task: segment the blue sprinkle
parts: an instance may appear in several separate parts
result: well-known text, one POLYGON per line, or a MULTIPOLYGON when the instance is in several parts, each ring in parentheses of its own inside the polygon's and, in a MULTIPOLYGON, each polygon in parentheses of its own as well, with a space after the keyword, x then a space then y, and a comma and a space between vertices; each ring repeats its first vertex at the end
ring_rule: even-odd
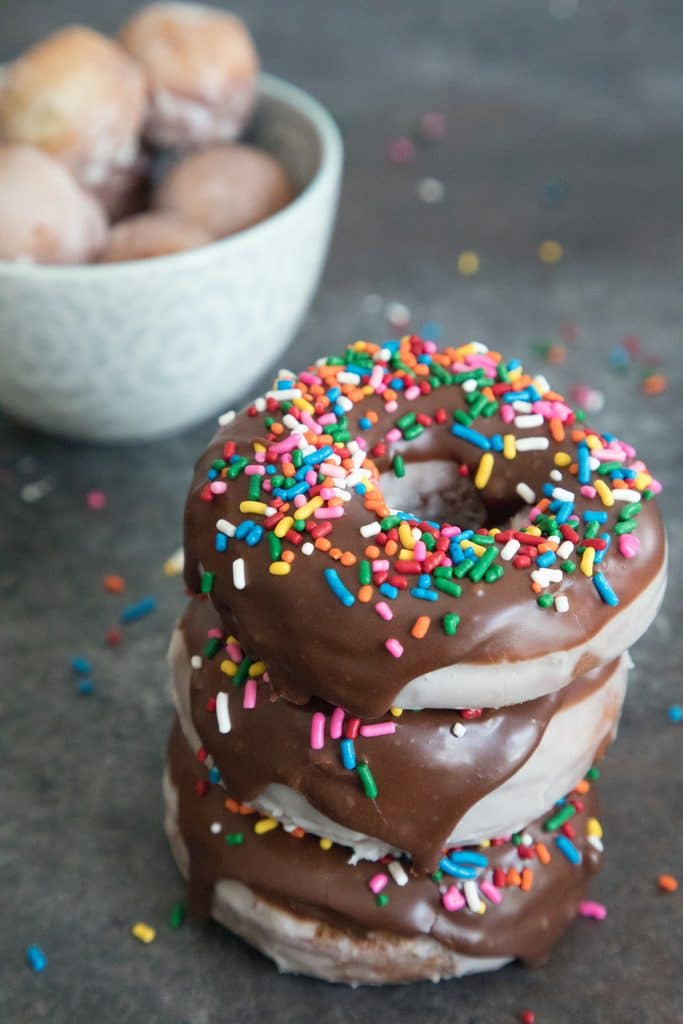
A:
POLYGON ((574 865, 579 865, 582 861, 582 855, 580 851, 568 837, 562 834, 555 837, 555 844, 565 857, 574 865))
POLYGON ((363 416, 359 419, 358 423, 360 430, 365 430, 370 429, 372 423, 368 418, 363 416))
POLYGON ((37 945, 31 945, 27 947, 26 954, 27 961, 32 970, 37 973, 41 972, 46 968, 48 961, 46 956, 42 949, 37 945))
POLYGON ((248 546, 252 547, 258 544, 262 538, 264 531, 263 527, 259 525, 254 525, 246 537, 246 542, 248 546))
POLYGON ((674 704, 669 707, 667 714, 669 721, 676 724, 683 721, 683 706, 674 704))
POLYGON ((551 483, 545 483, 543 486, 543 492, 546 497, 552 498, 553 493, 555 488, 555 485, 551 483))
POLYGON ((628 480, 634 479, 638 473, 634 470, 629 468, 624 468, 622 472, 623 479, 628 480))
POLYGON ((214 784, 218 783, 220 779, 220 773, 219 769, 214 765, 209 771, 208 776, 210 782, 214 784))
POLYGON ((461 879, 475 879, 477 874, 476 868, 457 864, 451 861, 448 857, 443 857, 439 863, 439 866, 442 871, 450 876, 461 879))
POLYGON ((210 480, 215 480, 218 476, 218 472, 217 470, 212 468, 208 470, 207 477, 210 480))
POLYGON ((369 371, 365 368, 354 364, 346 364, 346 371, 357 375, 362 378, 369 375, 369 371))
POLYGON ((90 674, 92 670, 92 666, 89 660, 81 656, 74 656, 71 660, 71 669, 77 674, 86 676, 90 674))
POLYGON ((593 576, 593 582, 600 596, 605 603, 611 606, 617 606, 619 603, 619 599, 607 580, 603 573, 599 572, 593 576))
POLYGON ((255 525, 254 521, 248 519, 241 522, 237 527, 234 535, 237 540, 241 540, 247 537, 251 530, 255 525))
POLYGON ((315 465, 324 461, 329 457, 334 454, 332 447, 327 444, 316 451, 308 454, 303 459, 304 465, 315 465))
POLYGON ((449 556, 454 564, 455 566, 464 560, 465 556, 458 542, 458 538, 454 538, 449 545, 449 556))
POLYGON ((458 541, 467 540, 471 539, 474 535, 474 531, 472 529, 463 531, 459 534, 457 536, 458 541))
POLYGON ((393 378, 390 383, 391 383, 391 387, 395 390, 404 390, 405 386, 405 383, 402 378, 393 378))
MULTIPOLYGON (((441 326, 438 322, 429 320, 423 324, 420 334, 423 339, 437 341, 441 336, 442 330, 441 326)), ((417 361, 422 361, 426 358, 422 356, 417 361)))
POLYGON ((343 406, 339 402, 335 402, 332 407, 332 409, 336 416, 341 418, 345 415, 346 411, 343 406))
POLYGON ((428 574, 424 573, 418 577, 417 585, 423 588, 427 588, 431 586, 431 578, 428 574))
POLYGON ((327 391, 326 395, 329 399, 331 403, 334 403, 341 394, 341 388, 337 386, 331 388, 327 391))
POLYGON ((382 595, 388 598, 393 600, 397 598, 399 592, 397 588, 390 584, 386 582, 380 585, 379 590, 382 595))
POLYGON ((215 550, 218 552, 225 552, 228 547, 228 539, 227 535, 223 533, 217 532, 215 539, 215 550))
POLYGON ((547 551, 537 556, 536 563, 539 567, 545 568, 550 566, 555 562, 557 557, 554 551, 547 551))
POLYGON ((268 475, 274 475, 276 471, 276 466, 272 464, 268 464, 265 468, 268 475))
POLYGON ((566 523, 573 513, 573 502, 560 502, 560 507, 557 512, 556 517, 558 524, 566 523))
POLYGON ((94 691, 94 687, 91 678, 84 678, 78 681, 77 690, 80 696, 90 696, 94 691))
POLYGON ((292 387, 294 382, 290 379, 282 379, 277 382, 276 390, 290 390, 292 387))
POLYGON ((306 493, 309 489, 309 485, 305 482, 301 482, 289 488, 275 488, 273 493, 276 497, 280 497, 286 500, 290 500, 299 494, 306 493))
POLYGON ((240 461, 241 456, 237 455, 238 454, 233 454, 230 458, 228 463, 233 464, 240 461))
POLYGON ((129 623, 137 620, 148 614, 156 608, 156 598, 149 596, 144 598, 136 604, 130 605, 123 609, 120 615, 120 621, 123 623, 129 623))
POLYGON ((481 433, 464 426, 456 422, 450 428, 453 435, 469 442, 479 448, 486 451, 490 450, 491 446, 489 439, 481 433))
POLYGON ((346 607, 350 607, 354 604, 356 600, 352 593, 345 586, 335 569, 329 568, 324 570, 324 575, 329 587, 342 604, 346 607))
POLYGON ((366 494, 367 487, 364 483, 360 482, 354 486, 354 490, 356 494, 362 495, 366 494))
POLYGON ((602 562, 608 551, 611 543, 611 535, 607 533, 602 533, 599 538, 606 542, 606 547, 601 550, 596 550, 594 561, 594 565, 602 562))
POLYGON ((583 518, 585 522, 592 522, 605 523, 608 518, 608 512, 588 510, 583 512, 583 518))
POLYGON ((533 388, 530 387, 519 391, 507 392, 501 397, 505 403, 512 403, 518 401, 530 401, 539 400, 531 396, 538 394, 533 388))
POLYGON ((590 458, 588 446, 583 441, 579 443, 577 452, 578 458, 578 479, 580 484, 585 485, 590 484, 591 475, 589 461, 590 458))
POLYGON ((436 601, 438 598, 438 593, 432 590, 419 587, 415 587, 410 589, 410 594, 416 598, 429 601, 436 601))
POLYGON ((452 863, 468 865, 484 868, 488 866, 488 858, 484 855, 471 851, 464 850, 460 851, 449 851, 448 858, 452 863))
POLYGON ((490 441, 491 449, 496 452, 502 452, 504 445, 502 435, 498 434, 491 435, 490 441))
POLYGON ((354 744, 353 740, 347 738, 341 740, 340 743, 342 762, 344 766, 347 770, 355 770, 357 763, 354 744))
POLYGON ((508 371, 512 371, 522 367, 522 364, 520 360, 516 358, 509 360, 507 367, 508 371))

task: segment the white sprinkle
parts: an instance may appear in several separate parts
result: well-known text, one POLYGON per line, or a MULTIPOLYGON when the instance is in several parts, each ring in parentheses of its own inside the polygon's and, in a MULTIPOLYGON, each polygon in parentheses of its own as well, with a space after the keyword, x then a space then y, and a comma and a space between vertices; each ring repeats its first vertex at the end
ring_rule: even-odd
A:
POLYGON ((224 691, 220 691, 216 697, 216 712, 218 728, 221 734, 228 734, 231 730, 231 720, 229 710, 229 698, 228 693, 224 691))
POLYGON ((203 661, 201 656, 197 655, 192 655, 191 660, 190 658, 192 670, 200 670, 202 667, 203 661))
POLYGON ((218 424, 221 426, 225 426, 231 423, 235 418, 236 414, 235 410, 229 410, 218 417, 218 424))
POLYGON ((383 348, 373 355, 373 362, 388 362, 391 358, 392 354, 390 350, 383 348))
POLYGON ((310 556, 315 549, 313 543, 309 542, 305 542, 301 547, 301 553, 306 556, 310 556))
POLYGON ((576 497, 574 493, 566 489, 559 487, 554 487, 552 495, 553 499, 565 502, 574 502, 576 497))
POLYGON ((529 415, 519 415, 514 419, 515 426, 522 428, 530 428, 540 426, 544 423, 543 416, 540 414, 533 414, 529 415))
POLYGON ((562 480, 562 472, 558 469, 554 469, 550 471, 550 478, 554 481, 558 482, 562 480))
POLYGON ((168 557, 164 564, 164 574, 171 576, 180 574, 184 568, 184 552, 183 547, 180 547, 168 557))
POLYGON ((555 608, 558 613, 564 613, 568 612, 569 608, 569 602, 567 596, 562 594, 558 594, 555 598, 555 608))
POLYGON ((462 386, 462 390, 467 393, 470 393, 476 390, 478 386, 477 380, 473 378, 463 380, 462 386))
POLYGON ((33 503, 39 501, 54 489, 55 485, 54 479, 50 477, 45 477, 40 480, 25 484, 21 487, 20 494, 21 500, 27 503, 33 503))
POLYGON ((279 390, 277 389, 270 391, 266 393, 266 398, 273 399, 280 401, 286 401, 301 397, 303 392, 298 388, 284 388, 279 390))
POLYGON ((477 884, 474 879, 469 879, 464 882, 464 893, 467 904, 470 909, 476 913, 481 913, 481 909, 484 905, 480 898, 477 884))
POLYGON ((512 537, 502 548, 500 554, 502 559, 509 562, 517 553, 521 546, 520 541, 512 537))
POLYGON ((546 437, 538 436, 535 437, 516 439, 516 443, 517 451, 527 451, 546 450, 549 446, 549 439, 546 437))
POLYGON ((534 582, 539 584, 544 589, 552 583, 562 582, 563 574, 560 570, 545 568, 540 568, 531 571, 531 578, 534 582))
POLYGON ((641 502, 641 493, 635 490, 625 488, 623 489, 618 489, 612 490, 612 495, 615 501, 632 502, 641 502))
POLYGON ((409 308, 405 305, 399 302, 390 302, 385 309, 385 315, 388 321, 393 325, 399 327, 407 326, 410 322, 411 318, 411 313, 409 308))
POLYGON ((462 738, 465 734, 467 730, 465 725, 460 722, 456 722, 451 728, 452 734, 457 738, 462 738))
POLYGON ((557 556, 562 559, 566 559, 573 553, 574 549, 574 544, 569 540, 564 540, 559 546, 557 550, 557 556))
POLYGON ((302 423, 290 414, 283 417, 283 425, 293 432, 301 434, 305 433, 309 429, 306 425, 302 423))
POLYGON ((532 383, 534 388, 540 393, 543 394, 550 390, 550 386, 547 380, 544 375, 538 374, 534 379, 532 383))
POLYGON ((350 399, 345 396, 339 396, 336 400, 335 404, 340 406, 344 411, 348 412, 353 409, 353 403, 350 399))
POLYGON ((425 203, 432 204, 442 201, 446 192, 446 186, 439 180, 432 177, 427 177, 422 179, 417 183, 416 192, 419 199, 425 203))
POLYGON ((402 887, 408 884, 409 878, 402 865, 398 860, 392 860, 386 867, 397 885, 402 887))
POLYGON ((601 464, 599 459, 594 456, 589 456, 589 467, 592 472, 596 471, 601 464))
POLYGON ((233 563, 233 582, 236 589, 241 590, 245 588, 246 584, 245 563, 243 558, 238 558, 233 563))
POLYGON ((267 403, 265 397, 261 396, 255 399, 253 404, 255 409, 259 412, 265 411, 267 403))
POLYGON ((333 490, 334 496, 339 498, 345 502, 351 500, 352 496, 348 491, 343 489, 339 487, 334 487, 333 490))
POLYGON ((486 354, 489 350, 487 345, 478 341, 474 340, 468 343, 475 347, 477 354, 486 354))
POLYGON ((601 840, 598 836, 589 835, 587 838, 587 842, 600 852, 603 852, 604 848, 603 844, 601 840))
POLYGON ((222 825, 218 822, 213 822, 210 827, 211 834, 218 835, 222 830, 222 825))
POLYGON ((533 405, 529 402, 522 400, 517 400, 512 402, 512 407, 514 411, 521 413, 531 413, 533 409, 533 405))
POLYGON ((521 482, 516 485, 516 493, 528 504, 534 504, 536 500, 536 495, 532 488, 528 484, 521 482))
POLYGON ((340 383, 352 384, 356 385, 360 383, 361 378, 358 374, 351 372, 346 371, 338 373, 337 377, 337 381, 340 383))
POLYGON ((229 537, 233 537, 236 531, 236 525, 224 519, 219 519, 216 523, 216 527, 217 531, 222 533, 229 537))
POLYGON ((533 838, 529 832, 524 832, 521 837, 521 844, 525 846, 531 846, 535 844, 533 838))
POLYGON ((379 522, 371 522, 361 527, 360 530, 361 536, 366 539, 374 536, 381 532, 381 526, 379 522))

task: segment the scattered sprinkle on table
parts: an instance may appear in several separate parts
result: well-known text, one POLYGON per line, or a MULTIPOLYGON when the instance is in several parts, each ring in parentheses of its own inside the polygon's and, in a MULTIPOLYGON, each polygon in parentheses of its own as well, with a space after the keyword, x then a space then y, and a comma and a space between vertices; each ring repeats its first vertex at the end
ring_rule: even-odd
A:
POLYGON ((131 929, 131 934, 139 941, 144 944, 150 944, 156 939, 156 930, 151 926, 143 922, 136 922, 131 929))
POLYGON ((607 908, 602 904, 596 901, 585 900, 580 902, 579 907, 580 916, 586 918, 590 918, 601 921, 607 917, 607 908))
POLYGON ((661 890, 671 894, 678 889, 678 881, 674 876, 667 874, 660 874, 658 878, 658 885, 661 890))
POLYGON ((676 704, 674 704, 669 707, 667 714, 669 721, 676 724, 683 721, 683 706, 676 704))
POLYGON ((429 204, 436 204, 440 202, 444 199, 446 192, 446 188, 443 182, 438 179, 431 177, 425 177, 418 182, 416 188, 416 192, 419 199, 423 202, 429 204))
POLYGON ((90 490, 86 496, 86 503, 91 510, 98 511, 104 509, 107 503, 107 498, 104 492, 100 490, 90 490))
POLYGON ((169 924, 172 929, 177 929, 181 927, 185 918, 185 909, 182 903, 177 903, 173 905, 169 914, 169 924))
POLYGON ((103 583, 105 589, 112 593, 122 593, 125 588, 125 581, 122 576, 115 574, 108 574, 104 576, 103 583))
POLYGON ((39 973, 45 970, 48 962, 45 954, 39 945, 33 944, 27 947, 26 954, 27 963, 34 972, 39 973))
POLYGON ((464 250, 459 255, 457 261, 457 270, 463 276, 472 276, 477 274, 480 266, 479 256, 476 252, 469 250, 464 250))
POLYGON ((563 248, 561 244, 554 240, 548 240, 541 242, 538 248, 538 257, 542 263, 550 265, 559 263, 563 257, 563 248))
POLYGON ((128 623, 136 621, 144 617, 156 608, 156 600, 153 596, 148 596, 136 603, 128 606, 121 611, 120 618, 121 623, 128 623))
POLYGON ((535 1024, 536 1020, 536 1015, 534 1011, 528 1009, 521 1012, 520 1017, 521 1024, 535 1024))
POLYGON ((184 552, 182 547, 180 547, 171 555, 167 559, 164 563, 163 568, 164 575, 171 577, 179 575, 183 571, 184 565, 184 552))

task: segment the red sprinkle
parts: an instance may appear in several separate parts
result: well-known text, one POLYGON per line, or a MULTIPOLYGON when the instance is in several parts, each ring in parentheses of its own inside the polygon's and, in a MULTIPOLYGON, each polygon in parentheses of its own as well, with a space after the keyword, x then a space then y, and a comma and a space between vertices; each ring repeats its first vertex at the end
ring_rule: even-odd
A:
POLYGON ((536 1018, 534 1011, 530 1010, 524 1010, 520 1015, 521 1024, 535 1024, 536 1018))
POLYGON ((360 719, 356 717, 347 720, 345 724, 345 738, 355 740, 358 736, 361 723, 360 719))
POLYGON ((205 780, 198 780, 195 784, 195 790, 198 796, 203 797, 206 795, 209 789, 209 783, 205 780))

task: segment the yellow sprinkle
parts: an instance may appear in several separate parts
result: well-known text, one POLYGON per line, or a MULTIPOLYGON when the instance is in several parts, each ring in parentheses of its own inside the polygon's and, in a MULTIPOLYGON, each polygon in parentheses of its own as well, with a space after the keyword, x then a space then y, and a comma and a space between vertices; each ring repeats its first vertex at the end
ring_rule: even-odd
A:
POLYGON ((264 515, 268 509, 266 503, 254 500, 245 500, 240 502, 240 513, 251 514, 264 515))
POLYGON ((482 556, 487 549, 483 545, 479 545, 474 543, 469 539, 468 539, 461 542, 460 547, 464 550, 471 551, 478 556, 482 556))
POLYGON ((415 546, 415 540, 413 536, 411 527, 406 520, 400 523, 398 531, 400 541, 404 548, 405 548, 412 552, 415 546))
POLYGON ((540 528, 533 525, 528 525, 524 531, 524 532, 533 536, 541 536, 542 532, 540 528))
POLYGON ((393 706, 389 709, 393 717, 401 717, 403 713, 403 709, 399 707, 393 706))
POLYGON ((460 361, 464 356, 478 354, 477 345, 472 342, 470 342, 456 348, 456 361, 460 361))
POLYGON ((266 817, 257 821, 254 825, 254 832, 259 835, 264 834, 278 828, 279 823, 274 817, 266 817))
POLYGON ((320 848, 325 851, 330 850, 333 844, 331 840, 327 838, 320 838, 319 843, 320 848))
POLYGON ((522 367, 518 367, 508 372, 509 380, 513 382, 517 381, 522 375, 522 367))
POLYGON ((153 942, 156 937, 156 930, 151 926, 143 922, 137 922, 132 926, 131 931, 132 935, 142 943, 147 944, 153 942))
POLYGON ((648 487, 652 480, 652 478, 650 474, 643 472, 639 472, 636 476, 633 482, 636 489, 642 491, 648 487))
POLYGON ((489 840, 484 840, 479 843, 479 846, 483 848, 487 848, 491 846, 491 841, 489 840))
POLYGON ((222 661, 220 667, 222 672, 230 677, 234 677, 237 671, 237 666, 234 662, 227 660, 222 661))
POLYGON ((284 537, 287 532, 294 526, 294 520, 292 516, 286 516, 278 522, 274 528, 274 532, 277 537, 280 538, 284 537))
POLYGON ((542 263, 549 264, 556 264, 563 258, 563 247, 559 242, 552 240, 548 240, 541 243, 538 248, 538 256, 542 263))
POLYGON ((535 389, 542 395, 544 394, 549 390, 547 381, 542 377, 536 377, 533 379, 532 384, 535 389))
POLYGON ((266 446, 262 443, 254 440, 253 444, 253 448, 254 452, 264 452, 267 450, 266 446))
POLYGON ((598 819, 592 817, 587 820, 587 835, 599 838, 603 838, 603 829, 598 819))
POLYGON ((291 564, 284 561, 276 561, 269 564, 269 573, 276 576, 284 576, 289 574, 291 570, 291 564))
POLYGON ((588 434, 585 439, 586 446, 591 450, 599 450, 604 447, 602 442, 597 436, 593 434, 588 434))
POLYGON ((556 452, 554 458, 554 462, 556 466, 561 467, 565 467, 571 464, 572 459, 569 453, 563 452, 556 452))
POLYGON ((295 398, 293 401, 293 405, 298 408, 312 415, 315 411, 315 407, 309 402, 305 399, 301 398, 295 398))
POLYGON ((316 509, 320 508, 324 503, 323 499, 319 496, 316 496, 303 505, 296 509, 294 513, 294 519, 299 521, 310 517, 316 509))
POLYGON ((262 661, 256 661, 251 664, 249 668, 249 672, 250 676, 254 677, 262 675, 266 669, 265 663, 262 661))
POLYGON ((486 906, 484 902, 482 901, 481 900, 476 912, 478 913, 478 914, 483 916, 486 911, 486 906))
POLYGON ((503 438, 503 452, 504 458, 511 460, 516 457, 516 442, 514 434, 506 434, 503 438))
POLYGON ((493 527, 488 530, 488 535, 494 537, 499 533, 501 532, 501 528, 493 527))
POLYGON ((184 553, 183 548, 180 548, 166 560, 163 566, 163 571, 166 576, 171 577, 178 575, 183 571, 184 565, 184 553))
POLYGON ((464 276, 473 276, 478 272, 480 263, 477 253, 466 249, 459 254, 457 262, 457 268, 459 273, 464 276))
POLYGON ((594 481, 594 486, 604 507, 609 507, 613 506, 615 500, 611 490, 608 485, 604 480, 598 479, 594 481))
POLYGON ((491 452, 485 452, 481 457, 474 479, 474 484, 477 489, 484 489, 487 485, 490 479, 493 470, 494 462, 494 458, 491 452))
POLYGON ((398 560, 407 561, 412 560, 414 556, 413 551, 405 548, 401 548, 398 553, 398 560))
POLYGON ((581 572, 587 577, 593 577, 593 567, 595 556, 595 549, 591 547, 585 549, 582 555, 580 565, 581 572))

